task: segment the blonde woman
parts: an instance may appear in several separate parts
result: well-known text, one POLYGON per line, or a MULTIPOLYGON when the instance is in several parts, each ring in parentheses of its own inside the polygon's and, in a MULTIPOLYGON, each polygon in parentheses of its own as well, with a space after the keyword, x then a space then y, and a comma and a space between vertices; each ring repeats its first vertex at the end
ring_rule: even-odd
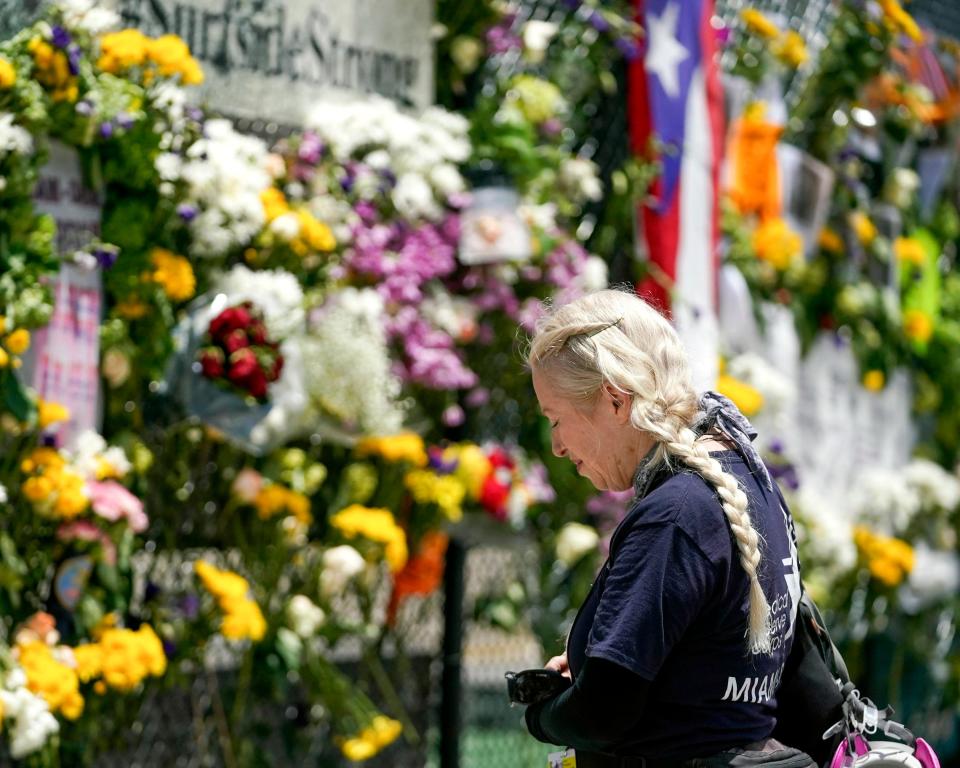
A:
POLYGON ((812 765, 811 758, 770 738, 775 726, 777 690, 791 646, 800 595, 800 578, 790 515, 751 442, 754 431, 729 400, 710 392, 700 399, 692 387, 683 348, 672 326, 656 311, 631 293, 607 290, 553 309, 539 324, 527 355, 536 396, 552 430, 552 452, 571 461, 598 489, 635 490, 634 504, 613 537, 610 555, 570 630, 565 651, 546 665, 570 677, 574 683, 556 698, 527 708, 528 730, 541 741, 575 747, 577 768, 634 766, 775 763, 783 768, 812 765))

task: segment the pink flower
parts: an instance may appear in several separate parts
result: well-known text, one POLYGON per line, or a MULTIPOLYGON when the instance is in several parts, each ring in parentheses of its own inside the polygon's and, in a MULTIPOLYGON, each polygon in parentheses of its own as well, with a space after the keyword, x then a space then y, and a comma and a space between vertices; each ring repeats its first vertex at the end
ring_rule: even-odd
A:
POLYGON ((91 481, 86 484, 93 512, 109 521, 115 522, 125 517, 131 529, 136 533, 142 532, 147 528, 148 522, 141 500, 117 482, 113 481, 91 481))
POLYGON ((244 468, 236 476, 231 486, 232 493, 241 501, 248 504, 252 503, 259 493, 263 485, 263 479, 261 474, 252 468, 244 468))
POLYGON ((103 554, 104 561, 109 565, 115 565, 117 556, 116 548, 113 542, 106 533, 93 523, 85 520, 77 520, 60 525, 56 533, 57 539, 66 542, 75 540, 99 543, 103 554))

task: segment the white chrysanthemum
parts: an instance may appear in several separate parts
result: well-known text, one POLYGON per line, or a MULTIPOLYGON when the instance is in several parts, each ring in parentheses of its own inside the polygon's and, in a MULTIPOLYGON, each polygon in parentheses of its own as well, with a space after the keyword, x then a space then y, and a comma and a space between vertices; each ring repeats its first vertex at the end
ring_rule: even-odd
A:
POLYGON ((9 152, 21 154, 30 154, 33 150, 33 141, 30 133, 23 128, 13 123, 14 115, 3 112, 0 116, 0 152, 9 152))
POLYGON ((546 203, 539 205, 525 204, 520 206, 518 210, 519 215, 527 222, 529 226, 537 228, 546 232, 551 232, 557 228, 556 222, 557 212, 557 207, 555 203, 546 203))
POLYGON ((119 26, 122 19, 117 13, 102 6, 99 0, 58 0, 56 6, 62 11, 65 24, 69 27, 83 30, 93 36, 97 36, 119 26))
POLYGON ((599 540, 599 536, 595 528, 579 523, 572 522, 567 524, 559 531, 555 544, 556 556, 559 561, 569 568, 576 564, 581 558, 596 547, 599 540))
POLYGON ((183 159, 178 155, 171 152, 159 153, 154 164, 160 178, 167 181, 176 181, 180 179, 183 168, 183 159))
POLYGON ((756 354, 746 353, 731 359, 726 366, 730 375, 757 389, 763 397, 765 408, 769 411, 780 413, 793 405, 797 395, 796 387, 792 379, 775 368, 763 358, 756 354))
POLYGON ((6 487, 2 484, 0 484, 0 504, 6 503, 8 500, 8 493, 6 487))
POLYGON ((560 181, 578 201, 599 201, 603 196, 603 188, 599 178, 597 165, 589 160, 581 158, 570 158, 562 162, 560 169, 560 181))
POLYGON ((935 463, 925 459, 918 458, 911 461, 904 470, 907 483, 917 492, 924 508, 933 508, 950 513, 960 505, 960 482, 956 477, 935 463))
POLYGON ((908 577, 905 591, 909 593, 907 602, 915 601, 918 608, 954 595, 960 587, 960 561, 956 552, 933 550, 923 542, 919 542, 914 548, 914 566, 908 577))
POLYGON ((227 120, 210 120, 204 125, 205 136, 188 148, 180 176, 188 185, 186 202, 193 204, 202 212, 190 222, 196 255, 211 257, 223 255, 224 251, 247 244, 263 227, 265 219, 260 193, 272 184, 268 168, 268 153, 265 143, 257 138, 237 133, 227 120))
POLYGON ((551 41, 559 31, 559 26, 554 23, 538 20, 529 20, 523 25, 522 36, 524 52, 529 60, 534 63, 542 61, 551 41))
POLYGON ((875 467, 864 471, 857 479, 850 494, 849 503, 857 522, 866 524, 875 531, 883 535, 896 536, 902 534, 920 509, 922 504, 920 493, 908 483, 906 474, 886 468, 875 467))
POLYGON ((324 551, 322 558, 322 569, 320 575, 320 586, 322 594, 329 596, 341 593, 350 581, 364 571, 366 564, 363 558, 357 550, 348 545, 341 545, 324 551))
POLYGON ((18 686, 13 690, 0 690, 0 700, 3 706, 5 724, 11 756, 18 761, 42 749, 51 737, 59 731, 59 725, 43 698, 34 694, 25 687, 18 686))
POLYGON ((432 189, 423 176, 416 173, 405 173, 399 179, 392 193, 392 201, 401 215, 409 219, 415 219, 424 218, 434 220, 439 219, 442 214, 442 209, 435 199, 432 189))
POLYGON ((790 506, 795 520, 797 534, 803 554, 816 564, 817 571, 828 571, 827 577, 831 580, 849 572, 857 563, 857 552, 853 537, 853 526, 841 510, 833 506, 810 485, 805 485, 791 497, 790 506))
POLYGON ((221 275, 215 282, 214 291, 226 294, 229 305, 251 300, 262 312, 269 335, 276 340, 281 340, 302 331, 305 322, 304 297, 301 285, 295 276, 283 270, 264 270, 254 271, 242 265, 236 265, 228 272, 221 275))
POLYGON ((286 241, 291 241, 299 235, 300 231, 300 221, 296 214, 292 213, 284 213, 273 220, 269 226, 269 231, 286 241))
POLYGON ((317 107, 306 122, 327 143, 337 161, 344 162, 350 159, 364 159, 371 167, 381 170, 389 168, 399 179, 400 193, 393 198, 403 216, 436 218, 448 196, 464 189, 465 184, 456 166, 470 158, 471 148, 468 136, 469 124, 464 118, 436 107, 429 108, 418 118, 402 112, 393 103, 381 98, 369 98, 362 101, 325 103, 317 107))
POLYGON ((312 602, 307 596, 299 594, 292 597, 287 608, 287 618, 291 628, 297 635, 304 639, 312 637, 323 624, 326 618, 323 610, 312 602))
POLYGON ((392 365, 382 325, 378 322, 372 322, 367 312, 358 312, 351 302, 341 303, 335 298, 325 306, 307 335, 298 338, 305 369, 306 387, 318 425, 333 419, 349 432, 387 434, 399 431, 403 421, 403 413, 398 401, 401 383, 391 370, 392 365))
POLYGON ((608 284, 608 268, 606 263, 602 258, 592 255, 586 259, 581 272, 577 277, 577 284, 583 291, 587 292, 601 290, 607 288, 608 284))
POLYGON ((85 430, 76 437, 72 443, 68 452, 74 469, 87 478, 96 478, 102 476, 104 470, 108 470, 110 474, 123 478, 132 470, 132 465, 123 449, 118 446, 109 446, 101 435, 93 430, 85 430))

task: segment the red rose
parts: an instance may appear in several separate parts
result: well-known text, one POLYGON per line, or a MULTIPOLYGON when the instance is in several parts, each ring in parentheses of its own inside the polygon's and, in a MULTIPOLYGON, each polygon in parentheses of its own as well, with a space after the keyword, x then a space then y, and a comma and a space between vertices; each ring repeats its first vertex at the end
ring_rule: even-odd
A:
POLYGON ((248 307, 244 305, 238 305, 224 310, 211 321, 209 328, 209 333, 215 340, 219 341, 227 334, 238 329, 243 329, 250 325, 252 318, 248 307))
POLYGON ((267 339, 267 334, 265 326, 262 321, 254 321, 247 330, 252 343, 258 345, 263 345, 267 339))
POLYGON ((220 348, 211 346, 203 348, 198 355, 198 360, 201 366, 202 374, 209 378, 218 378, 224 375, 224 354, 220 348))
POLYGON ((284 363, 284 358, 280 355, 278 355, 274 358, 269 380, 272 381, 276 381, 279 377, 282 371, 284 363))
POLYGON ((506 468, 512 471, 515 467, 515 463, 508 453, 498 448, 493 448, 487 457, 490 463, 493 468, 506 468))
POLYGON ((250 341, 246 331, 242 329, 235 329, 227 334, 223 339, 222 342, 228 354, 232 354, 238 350, 250 346, 250 341))
POLYGON ((261 400, 265 398, 267 394, 267 378, 262 368, 258 365, 246 380, 246 387, 252 396, 261 400))
POLYGON ((480 503, 494 517, 500 521, 506 520, 507 514, 506 504, 510 491, 510 486, 499 482, 494 471, 485 479, 482 485, 479 498, 480 503))
POLYGON ((230 367, 227 373, 227 377, 231 382, 245 387, 247 381, 254 371, 259 370, 259 364, 253 350, 248 347, 244 347, 231 354, 229 359, 230 367))

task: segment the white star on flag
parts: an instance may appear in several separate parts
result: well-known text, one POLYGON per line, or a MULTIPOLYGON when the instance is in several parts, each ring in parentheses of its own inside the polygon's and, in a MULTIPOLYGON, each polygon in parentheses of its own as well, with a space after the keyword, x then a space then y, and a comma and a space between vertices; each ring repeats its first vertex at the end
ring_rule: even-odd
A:
POLYGON ((675 3, 668 3, 659 17, 649 15, 647 32, 649 45, 645 58, 645 65, 648 72, 655 73, 668 97, 675 98, 679 95, 678 65, 690 56, 690 52, 676 39, 676 32, 680 7, 675 3))

